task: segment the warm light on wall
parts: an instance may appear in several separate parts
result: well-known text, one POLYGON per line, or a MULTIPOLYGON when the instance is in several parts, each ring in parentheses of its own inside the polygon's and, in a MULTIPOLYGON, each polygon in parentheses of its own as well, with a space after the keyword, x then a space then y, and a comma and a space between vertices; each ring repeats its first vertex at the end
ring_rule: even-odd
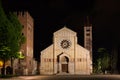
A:
POLYGON ((19 53, 19 58, 21 59, 25 58, 25 57, 21 51, 19 53))
POLYGON ((0 62, 0 67, 2 67, 3 66, 3 62, 1 60, 0 62))

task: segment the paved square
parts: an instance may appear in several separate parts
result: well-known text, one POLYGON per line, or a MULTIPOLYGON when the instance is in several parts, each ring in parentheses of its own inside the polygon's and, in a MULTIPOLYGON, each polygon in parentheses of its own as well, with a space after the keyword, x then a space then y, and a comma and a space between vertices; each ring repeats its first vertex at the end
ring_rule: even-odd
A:
POLYGON ((7 79, 0 79, 1 80, 120 80, 120 75, 52 75, 54 76, 49 75, 47 76, 42 75, 38 76, 23 76, 15 77, 7 79))

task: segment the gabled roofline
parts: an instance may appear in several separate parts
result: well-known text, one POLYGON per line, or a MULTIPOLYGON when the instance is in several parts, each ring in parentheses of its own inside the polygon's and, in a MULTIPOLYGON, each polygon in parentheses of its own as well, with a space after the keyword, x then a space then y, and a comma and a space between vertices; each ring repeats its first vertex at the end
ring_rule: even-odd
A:
POLYGON ((70 32, 75 35, 77 34, 77 33, 69 28, 68 29, 65 25, 64 27, 60 29, 55 32, 54 31, 54 35, 58 33, 63 30, 66 30, 70 32))

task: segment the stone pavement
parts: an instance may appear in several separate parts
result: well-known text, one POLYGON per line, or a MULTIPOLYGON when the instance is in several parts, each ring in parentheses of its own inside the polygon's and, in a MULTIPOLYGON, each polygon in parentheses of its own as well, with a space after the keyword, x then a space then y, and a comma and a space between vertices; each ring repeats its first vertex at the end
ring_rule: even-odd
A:
POLYGON ((120 75, 52 75, 54 76, 48 75, 38 75, 36 76, 23 76, 15 77, 7 79, 0 79, 1 80, 120 80, 120 75))

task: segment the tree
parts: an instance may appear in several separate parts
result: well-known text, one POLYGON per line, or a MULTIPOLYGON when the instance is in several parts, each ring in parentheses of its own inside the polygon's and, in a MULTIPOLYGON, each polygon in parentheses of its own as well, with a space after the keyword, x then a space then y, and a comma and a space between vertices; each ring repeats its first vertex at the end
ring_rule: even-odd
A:
POLYGON ((5 46, 3 45, 7 45, 7 41, 9 36, 8 30, 8 26, 11 26, 7 24, 9 24, 8 21, 8 20, 4 12, 1 4, 1 0, 0 1, 0 20, 1 18, 0 23, 0 47, 5 46))
POLYGON ((6 41, 9 40, 8 36, 9 38, 8 26, 9 28, 8 21, 8 20, 4 12, 1 4, 1 0, 0 1, 0 20, 1 18, 0 23, 0 58, 3 62, 3 74, 5 74, 5 63, 9 58, 8 54, 6 53, 8 53, 10 49, 7 45, 8 42, 6 41))
POLYGON ((98 51, 98 58, 96 60, 96 65, 95 63, 97 70, 96 70, 98 73, 101 72, 105 73, 107 69, 108 70, 110 66, 110 56, 108 52, 105 48, 99 48, 98 51))
POLYGON ((11 60, 12 65, 11 63, 12 68, 13 66, 13 62, 15 58, 20 58, 20 56, 18 55, 20 55, 19 51, 20 51, 21 46, 26 40, 24 35, 22 35, 22 30, 23 28, 18 19, 16 15, 15 14, 10 12, 8 16, 8 18, 10 22, 11 23, 12 23, 11 29, 12 28, 11 32, 10 32, 12 36, 11 37, 10 44, 9 45, 11 49, 11 55, 12 53, 11 60))
MULTIPOLYGON (((1 18, 0 23, 0 59, 3 60, 4 63, 8 60, 12 59, 10 60, 13 61, 13 59, 18 58, 19 58, 19 55, 21 54, 18 53, 21 47, 21 46, 25 41, 25 37, 26 36, 22 35, 22 26, 19 21, 16 15, 12 13, 11 12, 6 15, 3 9, 1 4, 1 0, 0 1, 0 20, 1 18)), ((5 68, 4 69, 5 65, 5 64, 2 65, 4 65, 3 68, 4 70, 5 68)), ((3 74, 5 74, 4 72, 3 74)))

